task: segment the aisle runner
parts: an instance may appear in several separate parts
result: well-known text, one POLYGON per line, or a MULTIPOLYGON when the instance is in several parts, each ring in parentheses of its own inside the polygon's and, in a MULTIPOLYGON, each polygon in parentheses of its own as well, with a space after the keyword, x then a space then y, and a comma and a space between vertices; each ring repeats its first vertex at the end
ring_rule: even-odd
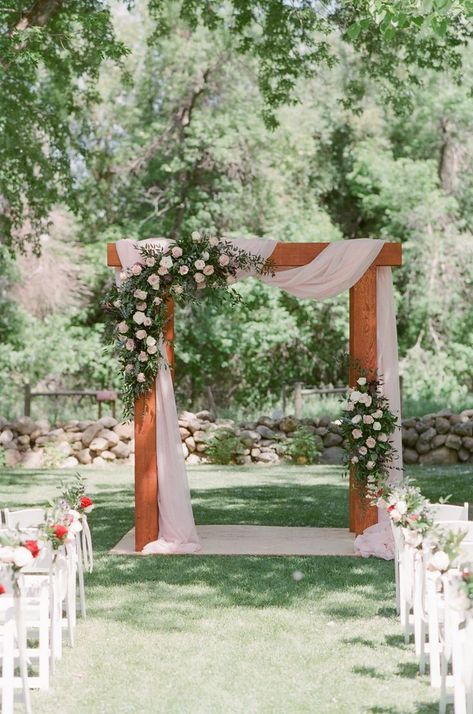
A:
MULTIPOLYGON (((305 556, 354 556, 354 535, 342 528, 283 527, 240 525, 206 525, 197 527, 197 532, 202 546, 201 550, 192 554, 196 556, 207 555, 266 555, 273 556, 282 555, 305 556)), ((128 532, 109 553, 113 555, 145 555, 134 551, 134 528, 128 532)))

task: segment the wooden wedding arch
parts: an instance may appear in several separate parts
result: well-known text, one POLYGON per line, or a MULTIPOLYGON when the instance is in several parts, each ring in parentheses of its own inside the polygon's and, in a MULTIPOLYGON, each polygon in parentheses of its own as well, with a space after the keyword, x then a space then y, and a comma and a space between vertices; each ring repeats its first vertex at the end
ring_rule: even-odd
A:
MULTIPOLYGON (((135 402, 135 549, 140 552, 146 543, 158 539, 158 481, 156 451, 156 433, 157 425, 155 389, 135 402)), ((400 243, 386 243, 372 264, 356 284, 350 289, 349 300, 350 313, 349 330, 350 364, 358 367, 350 367, 349 384, 354 386, 360 370, 373 374, 377 367, 377 305, 376 272, 378 267, 385 266, 397 267, 402 265, 402 247, 400 243)), ((323 251, 328 243, 278 243, 272 255, 272 260, 277 271, 306 265, 323 251)), ((357 534, 377 521, 377 511, 362 501, 350 477, 349 508, 349 530, 357 534)), ((166 337, 168 360, 174 370, 174 307, 171 299, 168 304, 168 315, 166 337)), ((107 244, 107 262, 110 267, 121 267, 115 244, 107 244)))

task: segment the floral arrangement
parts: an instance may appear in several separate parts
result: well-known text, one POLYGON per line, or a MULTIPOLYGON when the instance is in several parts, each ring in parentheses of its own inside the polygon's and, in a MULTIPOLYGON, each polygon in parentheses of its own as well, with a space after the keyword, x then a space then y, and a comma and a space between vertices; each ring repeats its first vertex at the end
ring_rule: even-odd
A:
POLYGON ((124 377, 122 393, 125 416, 131 416, 135 400, 150 389, 161 364, 165 363, 162 341, 166 328, 167 304, 170 299, 183 303, 196 300, 200 294, 229 296, 238 300, 237 294, 232 291, 215 289, 227 288, 235 282, 238 271, 250 271, 261 274, 272 270, 268 262, 256 257, 224 240, 207 233, 195 231, 189 236, 184 236, 167 247, 137 245, 141 257, 139 262, 121 272, 119 285, 113 287, 107 297, 105 307, 112 317, 112 323, 107 335, 121 363, 124 377))
POLYGON ((56 505, 59 505, 64 511, 71 510, 80 514, 88 514, 94 509, 95 505, 92 500, 86 494, 86 479, 84 479, 80 473, 75 473, 74 481, 68 484, 64 483, 61 486, 62 490, 61 497, 56 505))
POLYGON ((465 537, 467 531, 457 531, 443 530, 440 523, 438 527, 433 529, 429 535, 431 549, 431 553, 427 564, 427 568, 434 571, 445 572, 454 566, 460 555, 461 551, 461 544, 465 537))
MULTIPOLYGON (((18 530, 11 530, 7 533, 0 534, 0 564, 7 567, 10 571, 11 575, 12 586, 15 593, 19 593, 19 577, 23 568, 30 566, 39 555, 43 544, 40 540, 30 538, 25 534, 18 530)), ((0 585, 0 594, 4 594, 6 591, 3 585, 0 585)))
POLYGON ((393 524, 397 527, 401 527, 406 543, 414 547, 420 547, 426 535, 431 533, 434 526, 433 516, 430 502, 423 496, 419 488, 406 481, 391 488, 378 500, 377 505, 385 508, 393 524))
POLYGON ((369 381, 363 376, 357 380, 356 387, 349 390, 349 397, 341 418, 337 422, 341 427, 347 447, 347 465, 353 468, 356 483, 362 494, 375 503, 384 492, 388 469, 395 457, 395 450, 389 438, 397 427, 397 417, 390 410, 388 401, 382 393, 382 382, 378 379, 369 381))
POLYGON ((14 572, 16 572, 27 566, 31 565, 35 559, 39 556, 42 545, 41 541, 29 538, 17 530, 12 530, 5 534, 0 534, 0 562, 11 566, 14 572))
POLYGON ((470 566, 466 567, 463 567, 459 574, 455 579, 457 598, 458 608, 464 611, 469 610, 473 610, 473 572, 470 566))

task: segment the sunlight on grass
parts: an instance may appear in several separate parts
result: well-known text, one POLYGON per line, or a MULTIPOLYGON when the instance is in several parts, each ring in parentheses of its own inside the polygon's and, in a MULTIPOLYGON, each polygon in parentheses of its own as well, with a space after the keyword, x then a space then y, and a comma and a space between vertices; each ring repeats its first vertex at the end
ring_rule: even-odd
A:
MULTIPOLYGON (((78 623, 76 648, 66 649, 48 692, 33 694, 34 712, 71 714, 188 713, 282 713, 353 714, 357 713, 424 714, 437 711, 436 694, 429 688, 427 678, 418 676, 412 647, 403 644, 395 612, 392 562, 338 557, 262 557, 188 556, 147 558, 113 557, 107 552, 133 524, 133 491, 130 469, 83 470, 98 506, 91 519, 96 553, 96 571, 87 577, 88 619, 78 623), (303 578, 295 581, 293 572, 301 571, 303 578)), ((345 526, 347 513, 347 485, 339 469, 315 466, 298 469, 283 467, 268 468, 199 467, 189 470, 197 521, 201 523, 247 523, 283 525, 345 526)), ((3 504, 10 506, 43 502, 55 495, 55 487, 65 473, 6 471, 0 475, 3 504)), ((446 470, 437 468, 411 470, 429 497, 452 492, 452 501, 462 502, 471 492, 473 476, 466 466, 446 470)))

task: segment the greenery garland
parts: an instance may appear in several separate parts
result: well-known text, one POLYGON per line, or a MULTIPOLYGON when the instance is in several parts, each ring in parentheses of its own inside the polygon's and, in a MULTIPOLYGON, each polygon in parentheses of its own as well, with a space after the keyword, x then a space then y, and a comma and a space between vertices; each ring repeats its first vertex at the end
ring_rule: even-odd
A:
POLYGON ((140 260, 130 267, 121 271, 119 284, 112 287, 106 298, 105 308, 112 318, 106 336, 121 364, 123 375, 122 396, 125 416, 132 416, 135 400, 150 390, 160 366, 167 364, 163 348, 166 326, 168 301, 174 299, 179 305, 197 300, 202 294, 211 298, 239 300, 239 294, 229 288, 236 280, 240 271, 262 274, 273 272, 271 262, 255 256, 225 240, 207 233, 195 231, 189 236, 185 236, 167 246, 135 244, 140 254, 140 260))
POLYGON ((389 409, 389 402, 382 392, 382 381, 378 379, 368 381, 366 377, 360 377, 357 381, 356 388, 350 388, 348 401, 341 417, 337 422, 341 427, 347 450, 346 466, 353 470, 356 484, 362 495, 375 502, 383 495, 388 474, 388 469, 393 463, 396 451, 389 437, 393 434, 397 427, 397 416, 389 409))

